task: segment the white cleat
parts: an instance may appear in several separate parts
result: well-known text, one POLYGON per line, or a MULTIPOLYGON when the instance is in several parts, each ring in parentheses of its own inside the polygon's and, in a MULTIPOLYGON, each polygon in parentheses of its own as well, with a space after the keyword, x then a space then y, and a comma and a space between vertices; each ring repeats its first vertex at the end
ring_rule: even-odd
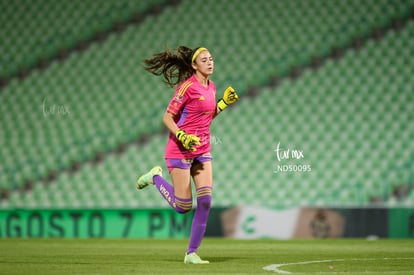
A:
POLYGON ((186 264, 209 264, 209 261, 203 260, 194 252, 193 253, 187 254, 185 255, 184 262, 186 264))
POLYGON ((136 185, 137 189, 142 189, 148 186, 149 185, 154 185, 153 178, 156 175, 162 176, 162 168, 159 166, 155 166, 148 172, 140 177, 137 181, 136 185))

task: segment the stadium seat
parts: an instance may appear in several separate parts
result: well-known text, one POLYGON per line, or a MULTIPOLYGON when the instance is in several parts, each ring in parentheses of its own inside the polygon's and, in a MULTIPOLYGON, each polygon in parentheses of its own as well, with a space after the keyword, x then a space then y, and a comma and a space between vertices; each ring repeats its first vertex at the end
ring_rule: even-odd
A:
MULTIPOLYGON (((104 42, 93 44, 85 51, 72 53, 64 62, 55 62, 44 71, 35 71, 22 81, 13 80, 0 94, 3 104, 0 113, 5 131, 0 143, 5 156, 1 161, 2 178, 7 180, 6 188, 20 188, 26 179, 42 179, 51 171, 61 172, 53 185, 35 184, 33 191, 21 196, 13 195, 7 203, 12 207, 28 206, 89 207, 166 207, 155 189, 136 193, 131 192, 137 176, 157 164, 162 164, 166 137, 158 135, 163 129, 161 118, 173 91, 141 68, 141 60, 166 47, 205 45, 213 50, 217 71, 213 76, 219 96, 227 85, 234 85, 243 100, 213 122, 212 133, 222 142, 212 145, 215 162, 215 205, 262 204, 278 207, 307 204, 368 204, 370 195, 383 180, 380 171, 389 169, 391 163, 401 157, 405 160, 413 159, 408 151, 414 134, 409 130, 412 122, 413 65, 411 56, 414 29, 412 21, 408 21, 400 31, 389 30, 381 40, 368 40, 360 50, 347 50, 341 59, 329 59, 317 70, 305 69, 297 80, 285 78, 293 67, 309 65, 313 57, 328 57, 332 48, 349 47, 354 38, 368 36, 374 29, 388 26, 393 18, 406 18, 414 1, 328 1, 267 1, 263 2, 230 0, 207 6, 206 24, 195 25, 187 15, 206 7, 204 1, 183 1, 178 5, 109 37, 104 42), (285 146, 304 150, 306 158, 286 164, 310 164, 313 171, 293 174, 272 172, 278 164, 274 150, 279 141, 285 146), (84 163, 80 171, 67 177, 63 172, 75 162, 91 161, 97 152, 103 152, 106 158, 96 166, 84 163), (347 189, 356 182, 368 182, 363 196, 357 196, 358 188, 347 189), (283 79, 276 88, 263 87, 272 76, 283 79), (260 90, 256 97, 247 97, 248 86, 257 86, 260 90), (121 144, 130 144, 122 155, 112 154, 121 144), (142 145, 132 145, 142 136, 150 136, 150 141, 142 145), (304 182, 311 192, 297 192, 304 182), (254 189, 254 193, 241 191, 254 189)), ((0 74, 12 74, 21 66, 27 66, 83 39, 106 29, 119 20, 126 20, 135 12, 149 8, 149 1, 107 1, 103 6, 81 1, 64 1, 49 6, 44 3, 45 10, 36 11, 35 5, 29 13, 37 16, 34 24, 18 38, 14 33, 24 27, 23 23, 5 25, 5 33, 12 34, 3 47, 8 51, 18 48, 22 53, 8 52, 2 58, 16 57, 9 67, 1 67, 0 74), (76 22, 40 16, 65 6, 67 14, 79 9, 84 21, 76 22), (48 44, 30 53, 30 45, 36 45, 44 33, 48 34, 48 44), (62 32, 71 27, 78 31, 62 39, 62 32), (10 47, 17 40, 20 46, 10 47)), ((12 22, 16 22, 12 10, 5 12, 12 22)), ((17 4, 16 14, 24 12, 17 4)))

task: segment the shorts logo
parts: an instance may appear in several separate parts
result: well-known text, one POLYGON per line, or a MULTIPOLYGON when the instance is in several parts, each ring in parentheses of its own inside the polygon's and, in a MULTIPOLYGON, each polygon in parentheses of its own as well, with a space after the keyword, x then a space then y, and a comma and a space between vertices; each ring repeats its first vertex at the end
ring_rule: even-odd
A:
POLYGON ((182 159, 182 161, 181 159, 182 163, 187 164, 192 164, 193 163, 193 159, 182 159))
POLYGON ((207 158, 212 158, 212 156, 210 152, 208 153, 206 153, 202 155, 202 157, 207 158))

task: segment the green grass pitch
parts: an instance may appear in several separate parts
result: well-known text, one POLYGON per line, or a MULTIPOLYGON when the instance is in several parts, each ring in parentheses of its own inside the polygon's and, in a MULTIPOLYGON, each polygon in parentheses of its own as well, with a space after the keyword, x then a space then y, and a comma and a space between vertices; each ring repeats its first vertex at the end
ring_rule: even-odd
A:
POLYGON ((316 240, 236 240, 205 238, 199 251, 199 255, 203 258, 211 261, 210 265, 184 265, 183 260, 188 240, 111 240, 103 239, 85 240, 51 239, 0 239, 0 274, 365 274, 414 274, 414 240, 364 240, 360 239, 316 240))

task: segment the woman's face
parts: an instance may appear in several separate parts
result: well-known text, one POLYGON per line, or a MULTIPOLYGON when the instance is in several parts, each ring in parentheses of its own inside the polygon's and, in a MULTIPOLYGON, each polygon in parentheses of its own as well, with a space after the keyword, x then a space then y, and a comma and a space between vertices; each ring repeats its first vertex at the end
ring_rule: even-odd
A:
POLYGON ((214 63, 213 58, 209 51, 202 51, 196 58, 195 62, 192 65, 194 69, 204 75, 208 76, 212 74, 214 70, 214 63))

